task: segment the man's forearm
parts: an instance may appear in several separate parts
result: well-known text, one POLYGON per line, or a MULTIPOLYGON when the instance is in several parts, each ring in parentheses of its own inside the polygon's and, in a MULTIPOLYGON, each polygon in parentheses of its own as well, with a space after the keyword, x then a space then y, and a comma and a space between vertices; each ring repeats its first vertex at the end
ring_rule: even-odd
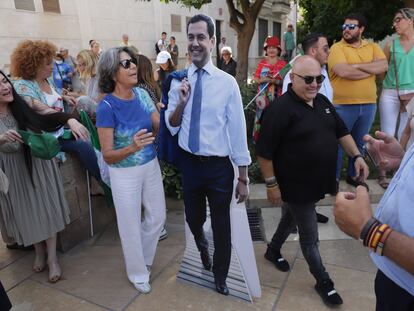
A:
POLYGON ((388 70, 388 66, 387 61, 386 59, 379 59, 381 60, 376 60, 372 62, 367 63, 363 63, 353 64, 352 67, 356 68, 369 74, 373 74, 375 75, 383 73, 388 70))
POLYGON ((384 255, 393 261, 407 271, 413 275, 414 275, 414 239, 395 231, 392 231, 387 240, 384 247, 384 255))
POLYGON ((269 178, 275 175, 273 164, 272 160, 268 160, 259 156, 257 158, 262 174, 262 175, 265 179, 268 178, 269 178))
POLYGON ((353 157, 359 154, 360 154, 360 152, 355 142, 350 134, 349 134, 340 138, 339 141, 346 154, 351 157, 353 157))
POLYGON ((367 78, 372 75, 359 69, 352 67, 353 66, 348 64, 342 63, 344 64, 338 64, 333 67, 333 70, 335 74, 342 78, 350 80, 359 80, 367 78))
POLYGON ((239 177, 242 178, 248 178, 248 166, 238 166, 239 177))
POLYGON ((176 107, 176 108, 171 114, 169 118, 169 122, 172 127, 177 127, 181 125, 182 117, 183 112, 185 107, 185 104, 178 104, 176 107))

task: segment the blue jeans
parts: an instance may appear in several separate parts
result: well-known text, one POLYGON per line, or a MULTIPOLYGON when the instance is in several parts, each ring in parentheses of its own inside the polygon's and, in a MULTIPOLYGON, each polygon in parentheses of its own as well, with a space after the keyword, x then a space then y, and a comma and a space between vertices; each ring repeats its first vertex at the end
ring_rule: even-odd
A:
MULTIPOLYGON (((366 103, 368 104, 357 104, 335 105, 336 111, 341 118, 344 122, 347 127, 357 146, 360 152, 362 153, 364 144, 363 140, 363 136, 369 133, 371 127, 375 117, 376 109, 376 104, 366 103)), ((343 149, 339 144, 338 152, 337 165, 336 176, 339 181, 342 165, 343 149)), ((348 159, 348 175, 352 177, 356 176, 354 162, 350 156, 348 159)))
POLYGON ((58 140, 62 151, 74 154, 80 161, 84 168, 88 170, 97 180, 99 183, 101 180, 100 171, 99 167, 97 163, 97 158, 94 149, 90 143, 80 139, 77 140, 73 139, 66 140, 66 139, 59 138, 58 140))
POLYGON ((282 217, 269 245, 270 249, 275 252, 279 252, 282 246, 291 232, 293 228, 297 225, 300 240, 300 244, 303 255, 308 264, 310 271, 318 283, 319 282, 330 278, 328 273, 323 265, 320 255, 318 245, 319 244, 317 218, 315 208, 315 203, 297 204, 284 202, 282 206, 282 217))

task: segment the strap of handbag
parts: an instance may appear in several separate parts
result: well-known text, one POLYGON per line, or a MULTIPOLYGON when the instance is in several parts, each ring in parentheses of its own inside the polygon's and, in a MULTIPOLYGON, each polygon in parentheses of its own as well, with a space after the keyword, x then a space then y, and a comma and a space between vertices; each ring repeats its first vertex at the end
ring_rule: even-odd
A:
MULTIPOLYGON (((394 68, 395 77, 396 81, 396 87, 397 95, 399 100, 399 104, 402 105, 402 103, 399 91, 399 85, 397 68, 396 64, 395 47, 395 39, 393 39, 392 44, 393 51, 392 52, 394 68)), ((397 116, 396 125, 396 127, 394 131, 394 137, 398 139, 398 134, 400 119, 400 111, 397 116)))
POLYGON ((395 77, 396 81, 396 89, 399 100, 401 101, 400 95, 399 92, 399 88, 398 75, 396 63, 395 48, 395 38, 392 42, 393 51, 392 52, 394 68, 395 77))
POLYGON ((55 65, 59 74, 59 75, 61 79, 63 84, 63 77, 59 67, 59 64, 55 63, 55 65))

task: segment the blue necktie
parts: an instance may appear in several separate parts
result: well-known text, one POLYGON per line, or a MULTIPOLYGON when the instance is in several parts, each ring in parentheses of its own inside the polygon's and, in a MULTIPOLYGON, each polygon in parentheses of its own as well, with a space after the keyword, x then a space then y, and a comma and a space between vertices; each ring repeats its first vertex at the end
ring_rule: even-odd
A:
POLYGON ((188 145, 192 153, 199 151, 200 145, 200 117, 201 113, 202 93, 202 77, 204 70, 200 68, 196 70, 197 74, 197 80, 195 85, 193 98, 192 103, 191 118, 190 122, 189 137, 189 141, 188 145))

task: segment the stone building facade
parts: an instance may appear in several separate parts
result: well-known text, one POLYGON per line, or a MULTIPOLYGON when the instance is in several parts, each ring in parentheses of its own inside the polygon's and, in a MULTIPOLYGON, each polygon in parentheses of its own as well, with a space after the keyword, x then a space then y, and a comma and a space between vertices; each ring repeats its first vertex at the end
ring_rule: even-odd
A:
MULTIPOLYGON (((210 15, 216 20, 218 37, 226 36, 227 43, 234 51, 234 57, 237 58, 237 39, 235 31, 229 26, 229 14, 225 0, 212 0, 211 4, 203 6, 201 10, 189 9, 175 3, 164 4, 157 0, 148 1, 144 0, 0 0, 0 68, 7 68, 10 61, 10 54, 19 41, 23 39, 48 39, 57 45, 69 48, 71 54, 75 56, 78 51, 88 47, 89 40, 94 39, 100 42, 103 49, 119 45, 123 33, 127 33, 131 43, 139 49, 141 53, 155 59, 155 53, 154 45, 163 31, 167 32, 168 37, 172 35, 176 37, 180 52, 179 65, 183 65, 185 60, 186 42, 186 23, 188 18, 200 12, 210 15)), ((290 11, 290 0, 265 1, 258 20, 255 34, 252 40, 249 54, 251 71, 255 66, 257 59, 261 57, 261 47, 266 36, 275 34, 280 36, 285 30, 288 15, 290 11)))

